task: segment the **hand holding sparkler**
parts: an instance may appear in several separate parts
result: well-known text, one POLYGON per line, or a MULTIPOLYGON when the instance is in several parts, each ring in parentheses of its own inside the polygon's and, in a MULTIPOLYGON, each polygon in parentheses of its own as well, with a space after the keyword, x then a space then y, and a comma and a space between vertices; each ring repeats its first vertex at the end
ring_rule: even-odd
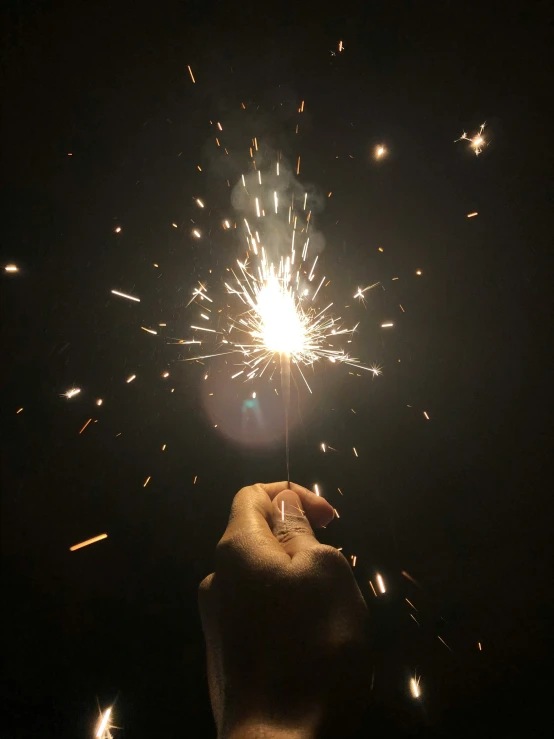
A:
POLYGON ((215 572, 203 581, 200 587, 200 607, 207 648, 210 695, 219 738, 231 739, 250 737, 293 737, 346 736, 349 724, 362 713, 369 676, 367 653, 367 608, 346 560, 335 548, 320 544, 314 537, 312 526, 324 526, 333 518, 333 509, 324 499, 293 483, 256 484, 243 489, 234 497, 228 526, 216 550, 215 572))

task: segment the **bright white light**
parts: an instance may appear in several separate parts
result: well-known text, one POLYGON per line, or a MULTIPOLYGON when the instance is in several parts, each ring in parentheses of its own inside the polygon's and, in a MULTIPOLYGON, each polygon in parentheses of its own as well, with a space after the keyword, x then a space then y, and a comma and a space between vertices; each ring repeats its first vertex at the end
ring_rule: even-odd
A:
POLYGON ((276 352, 288 355, 295 353, 300 353, 304 350, 305 332, 292 295, 281 287, 278 280, 274 278, 269 280, 261 289, 257 296, 256 311, 259 317, 263 343, 269 352, 276 352))
POLYGON ((12 273, 16 273, 20 270, 19 269, 16 264, 9 264, 4 267, 5 272, 12 273))
POLYGON ((376 578, 379 590, 383 595, 386 591, 385 585, 382 577, 379 573, 378 575, 377 573, 376 578))
POLYGON ((410 688, 412 696, 414 699, 418 699, 421 695, 421 691, 419 685, 420 679, 412 678, 411 677, 410 684, 410 688))
POLYGON ((98 729, 96 733, 96 739, 102 739, 104 733, 107 727, 108 721, 111 714, 112 709, 110 706, 105 712, 100 722, 98 729))

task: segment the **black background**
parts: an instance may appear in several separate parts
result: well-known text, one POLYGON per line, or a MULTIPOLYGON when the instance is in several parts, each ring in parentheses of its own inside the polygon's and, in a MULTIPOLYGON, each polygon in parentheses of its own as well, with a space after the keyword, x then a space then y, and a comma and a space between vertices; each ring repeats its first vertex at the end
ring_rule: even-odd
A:
MULTIPOLYGON (((3 432, 2 483, 4 737, 91 736, 98 708, 112 703, 124 736, 213 736, 195 588, 206 574, 234 492, 248 482, 283 478, 282 447, 247 451, 217 433, 203 408, 202 366, 177 362, 179 349, 138 329, 165 320, 186 339, 190 315, 184 310, 195 282, 235 253, 219 232, 220 215, 231 212, 223 165, 209 121, 222 120, 229 147, 258 129, 293 160, 302 153, 302 180, 331 195, 317 223, 328 244, 320 259, 342 295, 380 279, 387 289, 370 292, 356 351, 364 360, 384 363, 383 378, 320 375, 313 407, 293 437, 293 478, 308 486, 318 479, 341 515, 322 536, 359 559, 355 570, 375 623, 374 687, 362 736, 535 736, 549 699, 551 588, 548 548, 552 517, 551 486, 545 464, 550 430, 547 320, 552 307, 549 271, 552 149, 548 116, 550 13, 547 3, 477 6, 448 3, 368 3, 359 8, 209 3, 120 4, 116 10, 77 2, 9 4, 3 39, 4 68, 2 264, 17 262, 22 272, 2 278, 3 432), (488 146, 479 158, 456 137, 485 121, 488 146), (334 438, 345 451, 355 444, 361 457, 321 455, 317 443, 334 438), (366 582, 378 569, 386 577, 388 595, 375 600, 366 582), (423 701, 415 704, 406 689, 415 670, 422 675, 423 701), (68 546, 106 530, 109 539, 71 554, 68 546), (112 298, 112 287, 142 296, 140 306, 112 298), (371 149, 382 140, 389 149, 388 159, 375 163, 371 149), (372 329, 391 316, 398 323, 392 335, 372 329), (193 218, 207 234, 200 243, 189 238, 193 218), (73 383, 84 391, 70 402, 59 396, 73 383), (410 619, 405 596, 418 606, 420 628, 410 619), (209 205, 202 214, 191 200, 200 194, 209 205), (419 588, 400 575, 403 569, 416 577, 419 588), (90 416, 99 421, 77 434, 90 416), (293 112, 304 98, 304 118, 293 112)), ((237 384, 237 403, 252 389, 237 384)))

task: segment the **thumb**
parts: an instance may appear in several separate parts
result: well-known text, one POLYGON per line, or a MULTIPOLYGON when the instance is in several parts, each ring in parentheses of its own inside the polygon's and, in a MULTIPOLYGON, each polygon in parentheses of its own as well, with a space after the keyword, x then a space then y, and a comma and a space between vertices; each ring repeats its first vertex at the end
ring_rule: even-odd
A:
POLYGON ((276 496, 272 503, 272 530, 273 534, 284 550, 291 558, 299 552, 317 547, 318 543, 314 536, 312 528, 304 511, 300 497, 293 490, 287 489, 276 496))

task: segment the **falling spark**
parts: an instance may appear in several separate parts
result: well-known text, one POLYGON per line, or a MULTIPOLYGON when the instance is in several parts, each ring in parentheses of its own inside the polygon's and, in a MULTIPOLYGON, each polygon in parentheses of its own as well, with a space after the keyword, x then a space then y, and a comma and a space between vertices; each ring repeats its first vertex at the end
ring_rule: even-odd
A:
POLYGON ((195 485, 197 481, 198 477, 199 476, 195 476, 193 481, 193 485, 195 485))
POLYGON ((283 499, 281 502, 281 519, 283 522, 285 518, 284 511, 284 505, 285 503, 283 499))
POLYGON ((114 228, 114 232, 118 234, 119 233, 123 230, 122 229, 120 226, 118 226, 114 228))
POLYGON ((133 301, 138 302, 140 302, 140 299, 136 297, 123 293, 117 290, 111 290, 111 293, 123 298, 133 301))
POLYGON ((81 392, 81 388, 71 388, 64 393, 64 396, 69 399, 73 398, 81 392))
POLYGON ((80 436, 91 422, 93 420, 90 417, 80 430, 79 433, 80 436))
POLYGON ((448 650, 452 652, 453 651, 439 635, 438 638, 443 644, 443 645, 447 647, 448 650))
POLYGON ((143 488, 145 488, 148 484, 151 479, 151 476, 148 476, 145 481, 143 485, 143 488))
POLYGON ((422 270, 417 270, 415 274, 418 276, 421 276, 422 274, 422 270))
POLYGON ((471 218, 477 216, 478 214, 478 212, 472 212, 467 214, 467 218, 471 218))
POLYGON ((409 616, 410 614, 410 616, 417 625, 420 626, 419 622, 417 620, 414 615, 410 613, 409 616))
POLYGON ((336 518, 340 519, 340 516, 336 508, 333 508, 334 512, 336 518))
POLYGON ((274 191, 274 200, 275 212, 277 215, 278 211, 278 198, 277 193, 278 192, 274 191))
POLYGON ((485 139, 482 134, 486 124, 486 122, 479 127, 479 132, 472 137, 469 137, 465 131, 463 132, 461 137, 454 142, 465 140, 469 142, 470 146, 474 151, 477 157, 483 150, 486 143, 485 139))
POLYGON ((108 726, 108 721, 111 714, 112 708, 110 707, 105 711, 104 715, 101 720, 96 734, 96 739, 104 739, 103 735, 106 730, 108 726))
POLYGON ((164 378, 170 377, 169 376, 170 373, 166 371, 162 375, 163 379, 164 378))
POLYGON ((193 83, 195 83, 195 79, 190 65, 187 65, 189 73, 191 77, 193 83))
POLYGON ((102 534, 90 539, 77 544, 70 547, 70 551, 75 551, 79 549, 97 542, 104 539, 108 537, 107 533, 102 534))
POLYGON ((252 398, 255 399, 256 399, 256 394, 255 390, 252 394, 252 398))
POLYGON ((4 267, 5 272, 10 273, 15 273, 19 272, 19 269, 17 265, 13 264, 9 264, 4 267))
POLYGON ((355 447, 353 447, 353 451, 356 457, 358 457, 359 456, 355 447))
POLYGON ((325 453, 326 451, 326 445, 323 441, 320 446, 322 451, 325 453))
POLYGON ((338 492, 342 495, 340 496, 343 496, 343 494, 340 488, 337 488, 338 492))
POLYGON ((177 224, 173 222, 171 225, 175 228, 178 228, 178 225, 177 224))
POLYGON ((419 583, 408 573, 406 571, 402 570, 401 572, 402 576, 403 576, 410 581, 415 585, 418 587, 420 587, 419 583))
POLYGON ((410 688, 412 695, 414 699, 418 699, 421 695, 421 691, 419 685, 420 681, 420 677, 416 679, 415 677, 410 679, 410 688))
POLYGON ((376 578, 379 590, 383 595, 386 591, 385 585, 382 577, 379 573, 378 575, 377 573, 376 578))
POLYGON ((482 646, 481 642, 478 642, 478 647, 479 651, 482 651, 482 646))
POLYGON ((162 452, 163 450, 164 452, 167 446, 167 444, 163 444, 161 448, 162 452))
POLYGON ((372 590, 375 597, 377 597, 377 593, 376 593, 375 589, 371 580, 369 580, 369 585, 370 585, 372 590))
POLYGON ((356 565, 357 557, 356 555, 352 555, 352 567, 355 567, 356 565))
POLYGON ((393 327, 394 324, 391 322, 387 323, 385 323, 381 324, 381 328, 384 328, 393 327))
POLYGON ((17 414, 19 414, 25 409, 22 407, 18 409, 16 413, 17 414))
POLYGON ((203 201, 201 199, 197 198, 195 201, 199 207, 203 208, 205 207, 203 201))
POLYGON ((413 605, 409 599, 405 598, 406 602, 417 612, 418 612, 418 609, 413 605))
POLYGON ((136 375, 132 374, 134 375, 129 376, 126 381, 127 384, 131 382, 135 379, 136 379, 136 375))
POLYGON ((199 239, 201 238, 201 234, 199 230, 196 229, 192 231, 192 232, 195 237, 199 239))
POLYGON ((378 145, 375 150, 375 156, 378 160, 379 159, 385 156, 386 152, 386 148, 382 145, 378 145))
POLYGON ((343 51, 344 50, 343 41, 341 41, 343 40, 339 41, 338 48, 339 53, 343 51))
POLYGON ((423 414, 427 420, 431 420, 429 418, 429 416, 425 410, 423 413, 423 414))
POLYGON ((314 491, 317 496, 320 496, 319 486, 316 484, 314 484, 314 491))
POLYGON ((300 163, 301 159, 299 155, 298 158, 297 163, 297 167, 296 174, 299 175, 300 173, 300 163))
POLYGON ((141 329, 144 331, 154 335, 157 335, 157 331, 141 326, 141 329))

